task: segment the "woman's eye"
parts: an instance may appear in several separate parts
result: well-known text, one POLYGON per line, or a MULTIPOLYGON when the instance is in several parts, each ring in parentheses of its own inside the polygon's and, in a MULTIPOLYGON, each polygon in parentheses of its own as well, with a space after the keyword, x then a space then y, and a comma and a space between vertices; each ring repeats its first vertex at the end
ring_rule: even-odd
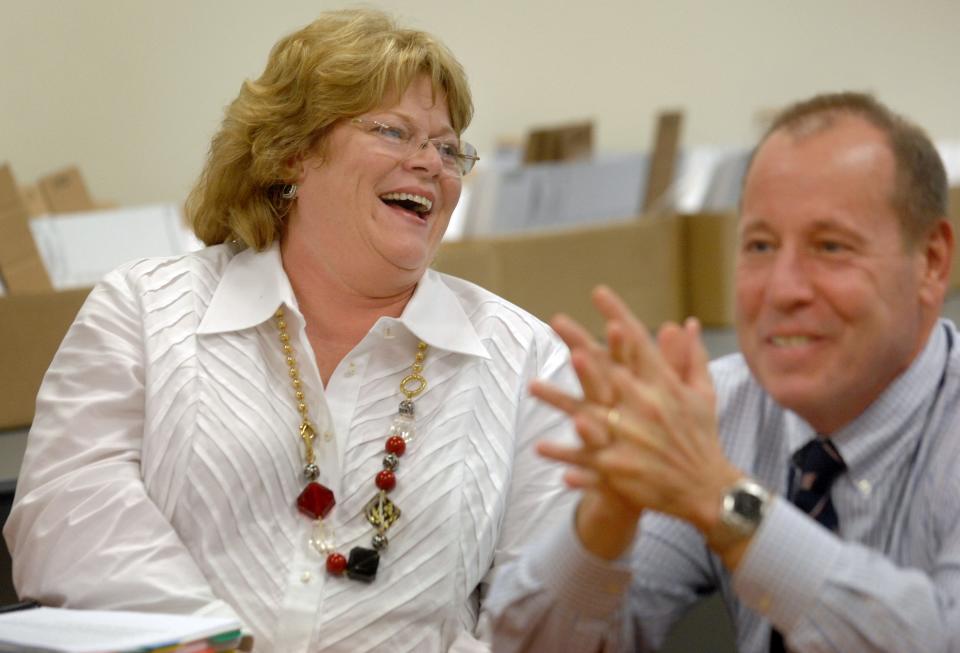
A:
POLYGON ((460 156, 459 148, 456 144, 443 142, 437 142, 436 147, 441 157, 445 158, 454 159, 460 156))
POLYGON ((408 141, 409 137, 407 133, 404 129, 383 124, 378 124, 376 130, 378 134, 386 138, 397 141, 404 142, 408 141))

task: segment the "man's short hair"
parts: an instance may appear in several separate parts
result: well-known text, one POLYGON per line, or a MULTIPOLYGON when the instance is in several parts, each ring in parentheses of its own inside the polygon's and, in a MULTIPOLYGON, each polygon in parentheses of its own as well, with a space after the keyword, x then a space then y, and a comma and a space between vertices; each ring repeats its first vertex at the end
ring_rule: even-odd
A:
POLYGON ((772 133, 783 130, 792 133, 810 133, 829 128, 839 116, 851 115, 860 117, 885 133, 895 162, 895 179, 891 203, 901 223, 901 229, 907 244, 915 244, 947 213, 948 185, 945 168, 937 150, 923 129, 904 117, 894 112, 870 95, 856 92, 838 92, 818 95, 790 105, 777 115, 754 150, 754 155, 772 133))

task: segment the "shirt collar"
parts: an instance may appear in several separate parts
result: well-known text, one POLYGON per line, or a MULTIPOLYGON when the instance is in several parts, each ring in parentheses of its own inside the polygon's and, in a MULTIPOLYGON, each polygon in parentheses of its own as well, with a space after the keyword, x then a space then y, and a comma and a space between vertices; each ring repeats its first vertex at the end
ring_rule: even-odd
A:
POLYGON ((421 279, 414 293, 398 320, 418 338, 432 347, 489 359, 490 355, 481 340, 473 324, 467 315, 459 298, 444 282, 442 276, 434 270, 428 269, 421 279))
MULTIPOLYGON (((198 333, 207 334, 234 331, 254 327, 271 318, 279 306, 284 304, 297 311, 297 302, 283 267, 278 243, 260 252, 246 248, 229 261, 198 329, 198 333)), ((440 274, 428 268, 421 279, 410 300, 399 318, 381 318, 372 329, 384 328, 395 322, 400 324, 431 347, 486 358, 490 356, 457 296, 444 282, 440 274)))
POLYGON ((905 371, 893 381, 875 401, 855 420, 832 435, 831 439, 846 463, 850 477, 861 483, 867 481, 875 486, 891 468, 909 461, 926 428, 932 405, 938 395, 937 388, 942 381, 948 356, 948 342, 944 323, 938 323, 932 331, 922 351, 905 371))
POLYGON ((241 330, 259 325, 270 318, 282 303, 296 309, 297 304, 282 265, 278 242, 264 250, 244 249, 238 253, 229 261, 198 329, 199 334, 209 334, 241 330))

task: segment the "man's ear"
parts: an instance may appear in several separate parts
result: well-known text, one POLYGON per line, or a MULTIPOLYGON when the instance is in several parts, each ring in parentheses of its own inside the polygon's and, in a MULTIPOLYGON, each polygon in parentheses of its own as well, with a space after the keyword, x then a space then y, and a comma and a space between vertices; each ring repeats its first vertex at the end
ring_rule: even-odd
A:
POLYGON ((943 300, 949 287, 955 243, 955 234, 952 226, 946 218, 940 218, 929 231, 920 245, 918 252, 921 256, 921 298, 929 305, 935 305, 939 311, 939 305, 943 300))

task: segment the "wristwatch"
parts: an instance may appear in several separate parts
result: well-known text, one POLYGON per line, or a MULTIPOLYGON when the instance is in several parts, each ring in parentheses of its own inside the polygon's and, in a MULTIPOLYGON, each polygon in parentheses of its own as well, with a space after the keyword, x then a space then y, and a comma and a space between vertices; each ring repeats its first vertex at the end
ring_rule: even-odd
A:
POLYGON ((722 499, 720 518, 720 524, 723 539, 742 539, 750 536, 756 531, 760 524, 771 500, 771 494, 762 486, 751 478, 744 477, 725 490, 722 499))

